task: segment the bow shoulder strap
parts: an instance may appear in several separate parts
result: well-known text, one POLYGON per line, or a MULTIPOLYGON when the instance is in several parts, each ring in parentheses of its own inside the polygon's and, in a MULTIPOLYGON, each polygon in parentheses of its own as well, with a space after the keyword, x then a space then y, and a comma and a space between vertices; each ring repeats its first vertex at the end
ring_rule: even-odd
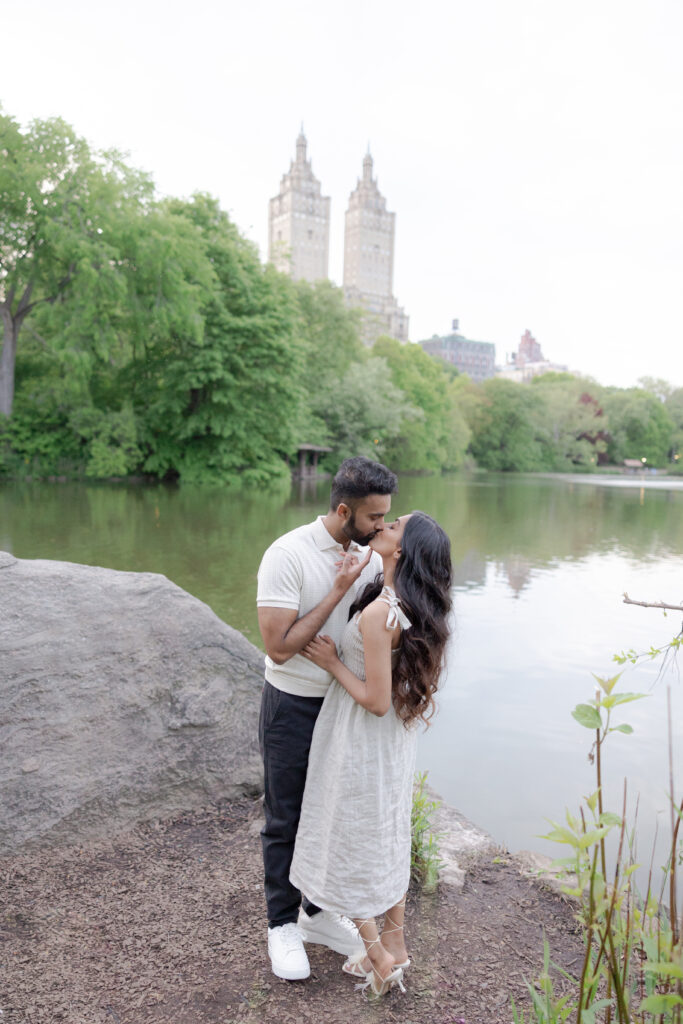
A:
POLYGON ((386 628, 390 630, 394 629, 398 623, 402 629, 409 629, 412 624, 407 616, 400 606, 397 596, 391 587, 385 586, 377 599, 389 604, 389 608, 386 623, 386 628))

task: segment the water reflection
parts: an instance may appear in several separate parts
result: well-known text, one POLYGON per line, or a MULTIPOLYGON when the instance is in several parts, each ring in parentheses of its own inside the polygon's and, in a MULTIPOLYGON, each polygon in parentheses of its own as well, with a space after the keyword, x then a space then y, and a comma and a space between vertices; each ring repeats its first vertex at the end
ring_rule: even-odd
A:
MULTIPOLYGON (((258 641, 254 607, 255 577, 262 551, 275 537, 326 510, 329 494, 329 482, 302 479, 291 488, 237 494, 223 489, 89 484, 0 484, 0 547, 23 557, 56 558, 137 571, 161 572, 210 604, 219 615, 258 641)), ((452 543, 456 587, 485 587, 488 566, 506 583, 511 596, 518 600, 529 587, 536 570, 612 552, 637 562, 683 551, 683 493, 649 491, 643 504, 639 489, 622 490, 535 477, 469 476, 403 478, 393 507, 397 514, 421 507, 435 516, 449 533, 452 543)))
MULTIPOLYGON (((683 587, 683 492, 597 485, 550 477, 461 476, 403 478, 392 508, 397 515, 418 507, 432 513, 450 534, 454 560, 456 628, 437 718, 420 743, 420 764, 446 798, 512 848, 541 848, 546 817, 562 817, 565 805, 574 808, 592 785, 587 736, 569 716, 574 705, 593 694, 592 672, 612 674, 611 653, 630 647, 643 649, 669 639, 680 624, 658 612, 624 607, 620 599, 624 590, 639 599, 680 599, 683 587)), ((275 537, 327 510, 330 483, 303 480, 292 489, 243 493, 177 487, 80 484, 0 484, 0 547, 24 558, 52 558, 164 574, 212 606, 219 615, 258 643, 255 608, 256 574, 262 552, 275 537)), ((615 735, 605 777, 610 806, 619 805, 623 775, 629 775, 632 798, 641 793, 641 816, 648 839, 658 815, 668 815, 664 687, 656 687, 651 700, 630 706, 627 719, 637 731, 633 737, 615 735)), ((674 694, 675 749, 683 751, 683 694, 679 684, 674 694)), ((653 682, 650 668, 628 669, 626 689, 645 689, 653 682)))

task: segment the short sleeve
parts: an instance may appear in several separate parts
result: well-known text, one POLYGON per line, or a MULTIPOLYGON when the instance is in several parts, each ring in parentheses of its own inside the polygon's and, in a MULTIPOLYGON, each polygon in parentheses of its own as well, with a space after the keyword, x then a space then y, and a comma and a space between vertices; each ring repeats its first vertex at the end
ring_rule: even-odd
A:
POLYGON ((257 607, 277 607, 298 610, 300 606, 303 579, 300 561, 292 551, 273 544, 264 554, 258 573, 257 607))

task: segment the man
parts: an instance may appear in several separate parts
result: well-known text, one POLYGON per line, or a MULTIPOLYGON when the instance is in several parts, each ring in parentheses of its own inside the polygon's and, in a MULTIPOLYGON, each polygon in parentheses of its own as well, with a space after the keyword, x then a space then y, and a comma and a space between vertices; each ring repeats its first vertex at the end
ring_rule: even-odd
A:
POLYGON ((268 949, 274 974, 295 981, 311 974, 303 942, 320 943, 349 957, 361 949, 362 941, 351 921, 310 904, 288 880, 300 814, 313 728, 332 676, 299 653, 314 636, 323 632, 339 644, 356 594, 381 571, 381 558, 363 547, 383 528, 398 478, 384 466, 362 456, 343 461, 332 483, 329 513, 278 538, 265 553, 259 570, 257 598, 259 625, 267 656, 258 734, 264 763, 265 819, 262 836, 268 923, 268 949))

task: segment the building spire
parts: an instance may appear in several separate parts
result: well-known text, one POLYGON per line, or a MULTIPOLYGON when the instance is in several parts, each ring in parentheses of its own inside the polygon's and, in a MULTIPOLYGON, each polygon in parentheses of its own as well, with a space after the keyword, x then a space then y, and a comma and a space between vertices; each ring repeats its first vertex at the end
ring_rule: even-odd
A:
POLYGON ((372 183, 373 160, 370 151, 369 142, 368 144, 368 149, 363 161, 363 182, 372 183))
POLYGON ((306 160, 307 141, 304 132, 304 126, 302 121, 299 135, 296 142, 296 159, 297 163, 304 163, 306 160))

